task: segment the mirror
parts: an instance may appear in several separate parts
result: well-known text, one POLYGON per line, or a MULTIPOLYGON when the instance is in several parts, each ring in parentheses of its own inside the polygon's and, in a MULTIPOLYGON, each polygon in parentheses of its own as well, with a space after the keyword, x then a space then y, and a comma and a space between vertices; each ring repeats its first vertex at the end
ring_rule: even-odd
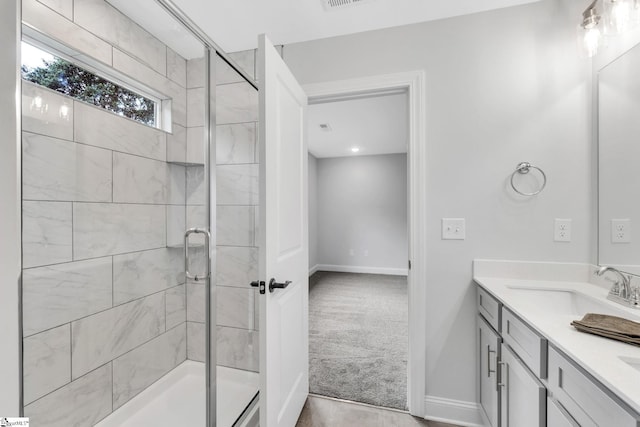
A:
POLYGON ((640 45, 637 45, 600 70, 597 77, 598 91, 597 111, 598 115, 598 183, 599 187, 598 214, 598 264, 612 266, 622 271, 640 276, 640 77, 640 45))

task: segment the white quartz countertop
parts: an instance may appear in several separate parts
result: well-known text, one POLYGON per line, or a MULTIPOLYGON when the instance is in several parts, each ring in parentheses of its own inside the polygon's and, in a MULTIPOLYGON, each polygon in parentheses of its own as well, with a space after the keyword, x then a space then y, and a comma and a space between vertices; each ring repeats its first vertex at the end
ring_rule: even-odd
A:
POLYGON ((520 278, 513 274, 507 274, 508 277, 495 277, 500 274, 493 268, 478 268, 475 261, 474 266, 474 280, 510 310, 548 339, 549 343, 571 358, 633 409, 640 414, 640 347, 577 331, 574 327, 570 325, 571 321, 581 319, 586 312, 591 312, 615 315, 640 322, 640 310, 626 307, 606 299, 608 291, 604 286, 589 283, 589 275, 566 275, 559 280, 520 278), (572 313, 567 313, 567 305, 572 305, 572 313), (596 303, 593 307, 589 302, 596 303))

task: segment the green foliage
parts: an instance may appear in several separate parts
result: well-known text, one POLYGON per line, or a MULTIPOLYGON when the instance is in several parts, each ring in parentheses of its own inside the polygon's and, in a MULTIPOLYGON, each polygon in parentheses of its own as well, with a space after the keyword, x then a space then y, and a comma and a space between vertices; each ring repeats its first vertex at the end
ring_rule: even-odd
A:
POLYGON ((154 117, 154 102, 130 91, 60 58, 55 58, 51 61, 43 60, 43 66, 32 68, 22 66, 22 77, 26 80, 46 87, 74 98, 87 102, 140 122, 151 125, 155 124, 154 117))

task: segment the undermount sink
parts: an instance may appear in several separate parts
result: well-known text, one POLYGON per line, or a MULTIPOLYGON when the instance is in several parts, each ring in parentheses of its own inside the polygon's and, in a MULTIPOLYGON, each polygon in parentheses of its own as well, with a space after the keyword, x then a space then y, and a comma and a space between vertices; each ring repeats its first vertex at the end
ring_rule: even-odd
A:
POLYGON ((558 289, 551 289, 520 287, 515 287, 507 286, 510 290, 518 292, 522 297, 524 303, 542 309, 546 312, 556 314, 582 316, 587 313, 594 313, 625 317, 629 317, 629 313, 618 309, 609 302, 605 300, 600 300, 574 290, 558 289))

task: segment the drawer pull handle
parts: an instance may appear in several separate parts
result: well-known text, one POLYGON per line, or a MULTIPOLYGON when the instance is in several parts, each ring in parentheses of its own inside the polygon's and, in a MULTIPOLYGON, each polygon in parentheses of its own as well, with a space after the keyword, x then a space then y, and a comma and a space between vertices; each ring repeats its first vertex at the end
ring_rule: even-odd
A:
POLYGON ((495 373, 497 371, 491 369, 491 356, 492 352, 494 354, 497 352, 490 349, 490 345, 487 345, 487 367, 488 377, 492 376, 491 375, 491 373, 495 373))

